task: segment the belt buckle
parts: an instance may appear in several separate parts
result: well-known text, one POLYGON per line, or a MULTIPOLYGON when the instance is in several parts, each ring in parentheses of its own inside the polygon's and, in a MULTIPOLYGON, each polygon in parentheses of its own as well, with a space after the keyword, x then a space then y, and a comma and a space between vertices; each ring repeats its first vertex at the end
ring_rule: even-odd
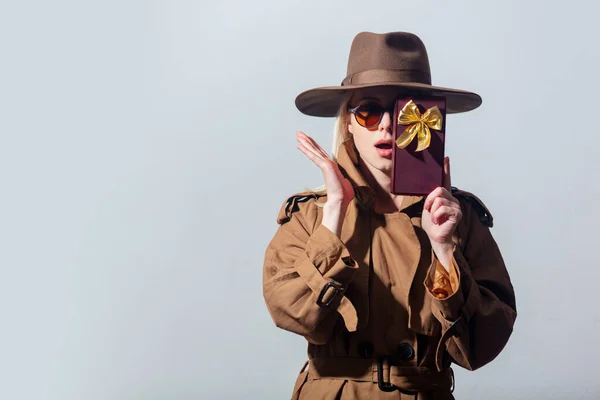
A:
MULTIPOLYGON (((402 389, 395 385, 390 382, 385 382, 383 378, 383 362, 387 360, 389 362, 391 357, 378 357, 377 360, 377 372, 378 386, 381 391, 386 392, 391 392, 397 390, 401 393, 411 395, 418 395, 419 391, 411 391, 402 389)), ((390 377, 391 375, 391 364, 390 366, 390 377)))
MULTIPOLYGON (((389 382, 384 382, 383 375, 383 364, 384 360, 388 360, 389 362, 389 358, 385 357, 379 357, 377 360, 377 372, 378 386, 381 391, 386 392, 391 392, 397 390, 399 390, 399 388, 393 384, 389 382)), ((390 368, 391 370, 391 365, 390 368)))

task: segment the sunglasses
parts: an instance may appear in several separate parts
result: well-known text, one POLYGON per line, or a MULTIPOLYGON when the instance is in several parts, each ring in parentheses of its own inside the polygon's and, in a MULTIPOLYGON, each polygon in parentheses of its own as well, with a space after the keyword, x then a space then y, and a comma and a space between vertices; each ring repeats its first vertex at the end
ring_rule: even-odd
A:
POLYGON ((380 106, 376 104, 365 104, 352 108, 348 107, 348 112, 353 113, 358 124, 366 128, 372 128, 378 125, 383 117, 383 116, 386 111, 390 111, 390 115, 393 113, 393 109, 388 109, 380 106))

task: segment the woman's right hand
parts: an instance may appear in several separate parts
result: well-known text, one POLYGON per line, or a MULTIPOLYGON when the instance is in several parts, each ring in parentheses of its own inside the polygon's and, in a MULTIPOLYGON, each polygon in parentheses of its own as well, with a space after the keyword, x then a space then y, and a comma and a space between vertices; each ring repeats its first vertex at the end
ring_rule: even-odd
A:
POLYGON ((348 205, 354 197, 354 190, 350 181, 343 176, 336 162, 328 156, 326 152, 309 136, 299 131, 296 136, 299 143, 297 147, 300 150, 321 169, 324 179, 327 192, 327 201, 324 207, 324 211, 322 224, 328 228, 339 237, 344 216, 348 205))

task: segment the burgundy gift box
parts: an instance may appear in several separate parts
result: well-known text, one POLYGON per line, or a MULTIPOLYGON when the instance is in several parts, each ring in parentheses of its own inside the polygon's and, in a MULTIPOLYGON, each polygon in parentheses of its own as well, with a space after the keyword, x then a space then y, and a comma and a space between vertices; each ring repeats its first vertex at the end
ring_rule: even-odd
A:
POLYGON ((393 131, 394 137, 392 162, 393 166, 391 192, 395 194, 408 195, 427 195, 438 186, 442 186, 443 180, 443 166, 445 142, 446 102, 445 97, 403 96, 396 99, 393 122, 393 131), (428 146, 421 151, 417 151, 420 140, 423 148, 427 142, 426 135, 416 134, 407 145, 406 135, 402 136, 406 130, 418 132, 421 127, 424 134, 429 129, 430 138, 428 146), (398 138, 404 139, 402 144, 407 146, 401 149, 397 144, 398 138), (404 116, 401 124, 398 119, 401 112, 404 116), (438 115, 435 110, 435 105, 440 110, 438 115), (408 104, 411 100, 416 106, 408 104), (431 115, 437 115, 437 118, 432 118, 431 115), (420 123, 428 127, 419 126, 420 123))

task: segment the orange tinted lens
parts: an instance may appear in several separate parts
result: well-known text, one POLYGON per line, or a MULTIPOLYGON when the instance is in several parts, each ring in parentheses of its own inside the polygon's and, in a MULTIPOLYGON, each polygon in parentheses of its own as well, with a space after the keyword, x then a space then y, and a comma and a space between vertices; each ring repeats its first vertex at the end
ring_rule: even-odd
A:
POLYGON ((366 127, 370 127, 374 126, 379 122, 381 115, 381 110, 376 108, 361 108, 356 111, 356 117, 357 121, 361 126, 366 127))

